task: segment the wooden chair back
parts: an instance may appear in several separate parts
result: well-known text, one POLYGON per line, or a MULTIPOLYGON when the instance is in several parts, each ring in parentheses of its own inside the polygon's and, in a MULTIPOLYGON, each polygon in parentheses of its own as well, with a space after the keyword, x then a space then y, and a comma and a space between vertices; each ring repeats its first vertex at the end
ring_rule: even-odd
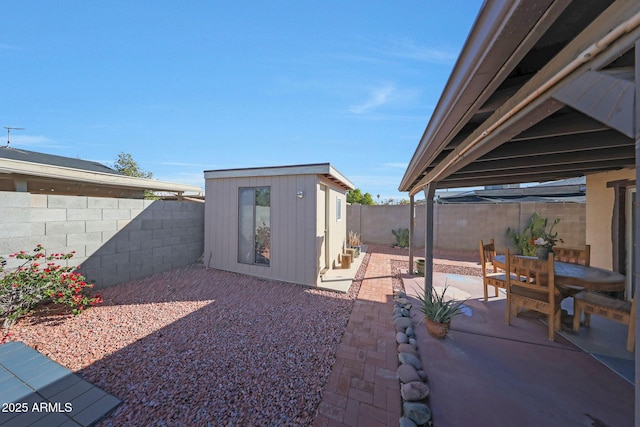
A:
POLYGON ((590 264, 590 245, 587 245, 583 248, 555 247, 554 246, 555 258, 558 261, 589 266, 590 264))
POLYGON ((561 297, 555 285, 554 274, 554 255, 550 252, 547 260, 539 260, 535 258, 509 255, 507 252, 507 257, 509 264, 509 270, 512 274, 507 275, 507 294, 506 323, 510 324, 511 315, 517 316, 519 307, 536 311, 547 315, 549 319, 548 324, 549 340, 555 341, 555 331, 559 329, 560 321, 560 307, 561 297))
POLYGON ((495 297, 498 297, 499 288, 506 288, 506 277, 504 273, 498 271, 494 261, 496 254, 494 239, 490 239, 489 243, 485 244, 482 239, 479 242, 480 256, 480 260, 482 271, 484 294, 484 300, 488 301, 488 287, 492 285, 495 289, 495 297))
POLYGON ((479 240, 479 246, 480 252, 481 264, 483 271, 483 277, 486 273, 486 269, 488 265, 490 271, 494 273, 497 272, 497 268, 495 266, 494 261, 496 254, 494 239, 492 238, 487 244, 483 243, 483 240, 479 240))

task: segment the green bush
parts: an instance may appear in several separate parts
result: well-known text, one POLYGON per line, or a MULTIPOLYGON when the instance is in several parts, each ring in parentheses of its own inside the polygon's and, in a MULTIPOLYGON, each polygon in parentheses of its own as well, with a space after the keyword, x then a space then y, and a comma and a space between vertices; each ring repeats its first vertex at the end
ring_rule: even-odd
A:
POLYGON ((405 248, 409 246, 409 230, 406 228, 399 228, 395 229, 392 229, 392 233, 396 238, 397 243, 400 247, 405 248))
POLYGON ((3 322, 3 327, 7 329, 22 316, 31 312, 39 303, 52 302, 70 307, 73 314, 78 314, 88 307, 103 302, 99 295, 91 297, 86 293, 93 285, 87 283, 85 278, 77 271, 77 267, 62 266, 55 262, 69 259, 73 257, 75 252, 47 255, 42 245, 38 245, 31 254, 21 251, 9 256, 19 260, 25 260, 23 264, 16 269, 8 272, 4 271, 5 261, 0 259, 0 273, 5 273, 0 279, 0 318, 3 322))
POLYGON ((548 222, 548 218, 543 218, 537 213, 533 213, 524 229, 520 233, 508 227, 506 233, 518 255, 534 256, 537 248, 533 241, 541 237, 554 243, 557 241, 557 232, 553 234, 553 229, 560 219, 556 218, 548 231, 546 230, 548 222))

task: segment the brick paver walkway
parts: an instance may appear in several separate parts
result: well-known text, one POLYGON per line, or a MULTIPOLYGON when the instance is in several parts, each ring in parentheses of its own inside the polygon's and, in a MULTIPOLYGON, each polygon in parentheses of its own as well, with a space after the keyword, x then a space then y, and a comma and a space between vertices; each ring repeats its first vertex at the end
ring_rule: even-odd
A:
POLYGON ((401 414, 401 404, 399 383, 396 374, 398 363, 393 322, 393 298, 391 260, 407 258, 401 253, 387 248, 370 248, 371 255, 365 276, 356 300, 323 395, 318 414, 314 421, 314 426, 363 426, 367 427, 397 425, 401 414))

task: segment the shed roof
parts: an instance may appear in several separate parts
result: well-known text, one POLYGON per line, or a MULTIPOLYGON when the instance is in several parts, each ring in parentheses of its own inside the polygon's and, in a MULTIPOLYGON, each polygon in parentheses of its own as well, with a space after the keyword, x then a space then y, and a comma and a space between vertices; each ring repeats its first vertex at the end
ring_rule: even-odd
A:
POLYGON ((640 37, 640 3, 636 0, 583 0, 579 1, 547 0, 534 2, 527 0, 503 1, 487 0, 482 7, 438 103, 399 186, 399 190, 415 194, 429 184, 439 188, 454 188, 562 179, 615 169, 635 167, 634 126, 636 78, 636 58, 634 45, 640 37))
POLYGON ((321 175, 340 187, 345 190, 352 190, 356 187, 329 163, 319 163, 315 164, 292 165, 280 166, 260 167, 229 169, 209 170, 204 172, 205 179, 235 178, 244 177, 255 177, 295 175, 321 175))

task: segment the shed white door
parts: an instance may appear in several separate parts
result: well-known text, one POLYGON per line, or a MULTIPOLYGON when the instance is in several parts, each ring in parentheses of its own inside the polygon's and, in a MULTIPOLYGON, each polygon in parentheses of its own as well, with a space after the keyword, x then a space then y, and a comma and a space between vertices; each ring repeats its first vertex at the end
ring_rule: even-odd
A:
POLYGON ((329 264, 329 255, 326 249, 327 247, 327 242, 329 235, 328 231, 327 202, 328 194, 327 187, 320 184, 317 201, 317 225, 319 240, 319 252, 318 250, 320 272, 321 271, 328 268, 329 264))

